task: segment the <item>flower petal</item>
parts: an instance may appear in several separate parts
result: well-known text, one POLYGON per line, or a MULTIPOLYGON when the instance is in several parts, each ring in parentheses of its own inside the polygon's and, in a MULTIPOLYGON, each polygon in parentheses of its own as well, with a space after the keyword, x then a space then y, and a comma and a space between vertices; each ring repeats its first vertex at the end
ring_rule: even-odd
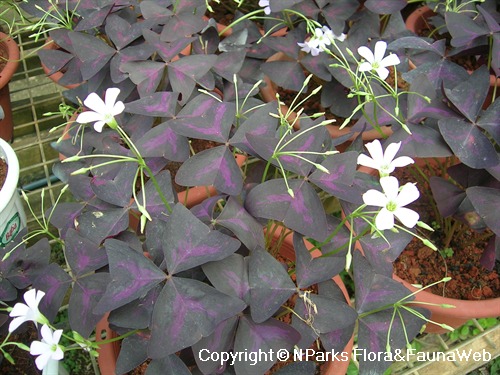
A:
POLYGON ((392 143, 387 146, 384 152, 384 158, 383 156, 384 162, 386 165, 391 164, 392 161, 396 155, 400 148, 401 144, 401 142, 396 142, 398 143, 392 143))
POLYGON ((93 93, 89 94, 88 96, 84 101, 84 105, 88 108, 94 111, 103 115, 106 114, 107 110, 106 104, 104 102, 97 94, 93 92, 93 93))
POLYGON ((380 78, 380 79, 384 80, 388 77, 389 73, 389 70, 387 68, 383 67, 380 67, 376 69, 376 71, 377 73, 380 78))
POLYGON ((44 352, 35 359, 35 361, 36 365, 39 370, 43 370, 46 366, 48 362, 51 358, 51 353, 49 352, 44 352))
POLYGON ((376 169, 378 170, 380 166, 375 160, 364 154, 360 154, 358 157, 357 162, 357 164, 367 167, 371 168, 376 169))
POLYGON ((118 88, 109 88, 106 90, 105 97, 105 104, 108 109, 113 108, 116 102, 116 100, 120 92, 120 89, 118 88))
POLYGON ((39 355, 47 351, 48 346, 46 343, 39 341, 35 340, 37 341, 33 341, 30 346, 30 354, 33 355, 39 355))
POLYGON ((384 156, 382 146, 379 140, 377 139, 367 144, 366 143, 366 147, 374 161, 380 166, 384 163, 384 156))
POLYGON ((363 72, 367 71, 371 71, 372 70, 372 66, 371 63, 367 62, 364 62, 359 65, 359 71, 363 72))
POLYGON ((401 189, 396 199, 396 202, 399 208, 407 205, 412 202, 418 199, 420 195, 418 188, 412 183, 406 183, 401 189))
POLYGON ((367 205, 380 207, 384 207, 387 203, 387 198, 382 192, 372 189, 364 193, 362 197, 363 198, 363 202, 367 205))
POLYGON ((103 121, 98 121, 96 122, 95 122, 94 126, 93 126, 95 130, 96 131, 100 133, 101 133, 105 124, 105 122, 103 121))
POLYGON ((380 63, 381 66, 385 67, 392 66, 400 64, 400 60, 398 56, 396 54, 392 54, 392 53, 390 54, 384 58, 382 60, 380 63))
POLYGON ((25 322, 29 320, 24 316, 20 316, 22 317, 17 317, 12 320, 9 325, 9 332, 13 332, 21 325, 25 322))
POLYGON ((92 111, 86 111, 79 114, 76 120, 76 122, 83 124, 91 123, 97 121, 102 121, 104 117, 102 114, 92 111))
POLYGON ((380 62, 383 60, 387 47, 387 43, 384 41, 377 41, 374 48, 374 60, 378 62, 380 62))
POLYGON ((394 226, 394 217, 393 213, 392 213, 384 207, 380 211, 377 215, 375 220, 375 224, 377 228, 377 229, 381 230, 392 229, 394 226))
POLYGON ((394 214, 402 224, 409 228, 413 228, 415 226, 419 219, 419 214, 416 212, 412 210, 405 207, 399 207, 394 213, 394 214))
POLYGON ((121 101, 119 101, 115 103, 113 108, 111 112, 111 115, 115 116, 123 112, 125 108, 125 106, 123 102, 121 101))
POLYGON ((365 46, 362 46, 358 48, 358 54, 364 58, 364 59, 370 63, 370 69, 368 70, 371 70, 371 64, 375 61, 374 56, 372 52, 369 48, 365 46))
POLYGON ((398 195, 399 186, 399 182, 397 178, 393 176, 386 176, 381 178, 380 179, 380 183, 384 192, 386 197, 387 197, 388 201, 397 201, 398 195))
POLYGON ((391 162, 391 165, 394 167, 403 167, 414 163, 414 160, 411 158, 407 156, 402 156, 395 159, 391 162))

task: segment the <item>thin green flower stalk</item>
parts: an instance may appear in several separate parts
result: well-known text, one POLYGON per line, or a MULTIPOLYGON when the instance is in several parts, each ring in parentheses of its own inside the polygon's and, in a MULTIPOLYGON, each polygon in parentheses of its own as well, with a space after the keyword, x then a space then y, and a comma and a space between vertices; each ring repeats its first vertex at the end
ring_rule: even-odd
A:
POLYGON ((74 27, 74 23, 73 19, 78 16, 77 9, 80 3, 80 0, 75 5, 74 9, 70 10, 67 0, 64 11, 61 11, 58 6, 59 0, 48 0, 52 7, 47 11, 38 5, 34 6, 45 14, 33 25, 27 28, 27 30, 35 32, 28 37, 33 38, 37 41, 44 34, 53 30, 64 28, 72 31, 74 27), (56 19, 56 22, 47 21, 51 18, 56 19))
MULTIPOLYGON (((147 204, 145 192, 145 181, 144 176, 146 173, 154 186, 159 196, 168 212, 172 212, 172 208, 163 193, 154 175, 137 148, 129 136, 119 125, 115 117, 124 111, 125 105, 120 101, 116 101, 120 92, 119 88, 108 88, 105 93, 106 99, 106 103, 95 93, 91 93, 84 101, 84 105, 91 110, 80 113, 76 121, 79 123, 94 123, 93 126, 97 132, 102 132, 103 127, 107 126, 116 132, 135 157, 128 157, 113 155, 103 156, 113 159, 93 166, 85 167, 73 172, 73 174, 87 173, 93 169, 122 162, 132 162, 137 163, 138 169, 132 184, 132 193, 138 209, 141 214, 141 232, 143 232, 147 221, 152 219, 147 210, 147 204), (139 179, 142 190, 142 203, 138 198, 135 191, 135 187, 139 179)), ((64 161, 69 162, 90 158, 102 157, 103 155, 76 155, 64 161)))
MULTIPOLYGON (((256 43, 258 44, 266 37, 270 35, 278 28, 283 25, 293 30, 294 25, 297 21, 292 20, 291 16, 297 16, 299 20, 303 20, 306 24, 307 31, 313 31, 317 27, 321 27, 321 24, 314 20, 308 18, 299 12, 292 9, 285 8, 281 11, 283 18, 268 16, 266 11, 263 7, 262 9, 257 9, 242 16, 234 21, 219 32, 219 36, 223 36, 226 32, 245 20, 272 20, 278 22, 262 35, 262 36, 256 43), (263 17, 262 13, 266 14, 263 17)), ((244 2, 244 0, 232 0, 237 3, 239 8, 244 2)), ((214 11, 207 3, 207 9, 212 12, 214 11)))
POLYGON ((3 256, 2 261, 4 261, 9 258, 14 251, 21 246, 28 243, 32 239, 40 235, 44 235, 48 236, 52 240, 57 242, 63 245, 63 241, 57 236, 51 233, 50 228, 50 221, 59 202, 60 202, 61 198, 68 188, 68 185, 65 185, 61 190, 57 198, 54 205, 46 218, 44 214, 44 207, 45 189, 42 189, 40 194, 41 200, 40 205, 41 221, 37 216, 32 206, 28 197, 25 192, 21 190, 21 194, 27 205, 28 209, 31 213, 39 227, 39 228, 30 232, 29 235, 24 236, 22 240, 8 252, 3 256))
MULTIPOLYGON (((344 69, 348 74, 353 84, 348 95, 349 98, 357 97, 358 104, 349 117, 341 124, 340 129, 344 128, 352 119, 359 110, 372 127, 378 131, 383 136, 380 126, 378 125, 377 114, 378 109, 384 112, 402 126, 404 130, 410 134, 412 133, 406 124, 400 110, 400 95, 418 95, 429 103, 431 99, 416 92, 404 91, 399 91, 397 84, 397 68, 394 64, 394 72, 395 80, 394 87, 388 84, 386 80, 371 70, 367 72, 359 70, 362 65, 367 63, 361 63, 354 53, 348 49, 345 51, 354 59, 356 66, 356 71, 352 69, 346 57, 334 38, 330 38, 331 45, 334 47, 334 51, 323 46, 323 50, 336 60, 336 63, 330 65, 330 67, 344 69), (392 97, 396 102, 394 110, 394 114, 379 103, 379 100, 385 97, 392 97), (388 92, 385 94, 380 94, 376 95, 371 85, 372 79, 377 82, 388 92), (373 119, 366 113, 365 106, 369 103, 373 103, 374 107, 374 114, 373 119)), ((373 58, 373 67, 385 68, 385 65, 381 64, 373 58)), ((385 54, 385 47, 383 51, 385 54)))

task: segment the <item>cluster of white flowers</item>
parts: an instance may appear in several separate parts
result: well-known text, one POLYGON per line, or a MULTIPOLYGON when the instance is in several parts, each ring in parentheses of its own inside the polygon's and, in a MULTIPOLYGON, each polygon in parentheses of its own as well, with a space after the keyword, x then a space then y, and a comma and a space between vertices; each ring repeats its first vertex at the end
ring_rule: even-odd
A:
POLYGON ((369 190, 363 194, 363 200, 366 205, 382 207, 375 219, 375 225, 378 230, 390 229, 394 228, 394 216, 404 225, 409 228, 413 228, 419 220, 419 214, 405 206, 418 199, 420 194, 414 183, 407 183, 400 188, 398 178, 388 175, 398 167, 406 166, 415 162, 409 157, 405 156, 394 158, 399 150, 402 142, 390 144, 386 149, 384 154, 380 140, 376 140, 366 145, 371 157, 363 154, 359 155, 357 163, 364 166, 378 170, 380 175, 380 182, 383 192, 373 189, 369 190))
POLYGON ((331 45, 332 40, 335 39, 341 41, 345 40, 346 35, 342 33, 339 37, 333 33, 331 29, 326 26, 321 27, 323 28, 316 28, 313 36, 308 40, 303 43, 297 43, 301 48, 301 50, 307 53, 311 53, 312 56, 317 56, 321 52, 328 46, 331 45))
POLYGON ((35 360, 36 365, 39 370, 44 370, 45 375, 47 369, 51 368, 50 374, 57 374, 58 363, 64 356, 64 348, 59 343, 63 330, 57 330, 53 331, 47 324, 48 320, 39 310, 38 306, 45 294, 43 291, 39 291, 31 289, 24 294, 24 299, 26 303, 16 303, 9 315, 14 318, 9 325, 9 332, 13 332, 22 324, 28 321, 32 321, 37 325, 38 323, 43 324, 41 331, 42 341, 32 341, 30 348, 30 355, 38 356, 35 360))

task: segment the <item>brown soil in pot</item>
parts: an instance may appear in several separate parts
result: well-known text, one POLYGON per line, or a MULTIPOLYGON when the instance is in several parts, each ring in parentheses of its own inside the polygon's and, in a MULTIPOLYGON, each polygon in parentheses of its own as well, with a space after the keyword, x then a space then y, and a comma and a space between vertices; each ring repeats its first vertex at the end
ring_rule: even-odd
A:
POLYGON ((9 56, 8 53, 7 48, 4 43, 0 43, 0 71, 1 73, 7 64, 9 56))
MULTIPOLYGON (((460 231, 453 236, 450 245, 453 251, 453 255, 447 256, 442 252, 433 250, 423 245, 421 241, 415 238, 411 242, 394 262, 394 271, 398 276, 412 284, 419 284, 426 286, 447 276, 453 278, 448 282, 439 284, 427 289, 434 294, 450 298, 466 300, 479 300, 500 297, 500 262, 496 262, 494 269, 490 271, 483 267, 479 261, 487 242, 484 238, 485 234, 468 229, 460 231), (468 245, 463 247, 464 242, 468 245)), ((422 221, 429 225, 436 221, 435 215, 426 192, 430 193, 430 186, 419 181, 417 185, 421 194, 420 198, 408 207, 418 212, 422 221)), ((437 228, 434 232, 423 231, 425 235, 437 246, 439 250, 443 250, 444 233, 437 228)), ((408 168, 403 168, 395 173, 399 180, 401 185, 407 182, 415 182, 415 178, 410 174, 408 168)), ((427 176, 438 174, 437 170, 430 171, 426 166, 422 169, 427 176)))
POLYGON ((0 158, 0 191, 3 186, 7 176, 8 168, 7 164, 5 160, 0 158))
MULTIPOLYGON (((16 364, 12 364, 3 357, 0 364, 0 374, 5 375, 39 375, 42 373, 36 368, 35 361, 35 357, 28 352, 13 345, 5 347, 6 352, 12 356, 16 364)), ((8 340, 14 342, 20 342, 25 344, 29 347, 32 341, 39 339, 37 331, 34 326, 30 323, 27 330, 22 333, 12 335, 8 340)), ((4 337, 0 337, 3 342, 4 337)))

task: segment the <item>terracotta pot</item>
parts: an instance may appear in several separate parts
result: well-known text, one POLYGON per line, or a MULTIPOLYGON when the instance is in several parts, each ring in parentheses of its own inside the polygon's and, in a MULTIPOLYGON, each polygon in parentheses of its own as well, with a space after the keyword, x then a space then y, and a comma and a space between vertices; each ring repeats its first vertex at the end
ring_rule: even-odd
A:
MULTIPOLYGON (((117 341, 100 346, 98 361, 101 373, 108 375, 115 374, 117 360, 119 353, 120 345, 117 341)), ((350 362, 351 354, 353 347, 354 337, 353 335, 343 350, 344 353, 349 353, 349 359, 346 361, 340 360, 327 362, 321 367, 321 375, 345 375, 350 362)), ((110 314, 106 314, 96 326, 96 341, 117 337, 116 333, 110 329, 107 318, 110 314)), ((292 261, 295 261, 295 253, 293 245, 293 233, 289 233, 285 238, 280 249, 280 255, 292 261)), ((345 286, 341 278, 337 275, 332 279, 341 289, 347 302, 351 305, 349 296, 345 286)), ((311 252, 312 257, 316 258, 322 255, 318 249, 311 252)), ((309 250, 314 247, 309 241, 305 241, 306 248, 309 250)), ((278 240, 281 231, 277 230, 274 234, 274 240, 278 240)), ((284 227, 282 230, 286 230, 284 227)))
MULTIPOLYGON (((422 290, 415 295, 415 301, 441 305, 446 304, 455 306, 455 308, 443 308, 439 306, 433 306, 429 305, 423 306, 419 305, 417 306, 427 308, 431 313, 430 319, 435 322, 448 325, 454 328, 458 328, 469 320, 481 318, 496 317, 500 316, 500 298, 495 298, 483 300, 464 300, 440 296, 432 293, 426 290, 422 290)), ((424 332, 441 334, 449 331, 435 324, 428 323, 424 332)), ((392 278, 401 283, 412 292, 420 290, 393 273, 392 278)), ((377 175, 378 171, 365 167, 360 167, 359 170, 368 174, 377 175)), ((426 165, 425 159, 415 159, 416 164, 422 167, 426 165)), ((358 240, 356 246, 363 254, 363 250, 358 240)), ((429 160, 432 165, 436 162, 434 158, 429 160)))
POLYGON ((11 142, 13 138, 13 121, 9 87, 8 84, 17 69, 20 59, 19 49, 17 43, 10 37, 6 34, 0 32, 0 46, 1 56, 5 57, 7 60, 3 68, 0 73, 0 105, 2 106, 4 113, 4 119, 0 121, 0 137, 6 141, 11 142))
MULTIPOLYGON (((276 101, 277 87, 269 77, 265 76, 264 78, 265 86, 260 87, 260 92, 262 99, 266 102, 276 101)), ((392 130, 390 126, 382 126, 381 129, 383 136, 376 129, 372 129, 362 132, 362 139, 365 141, 369 141, 386 137, 392 134, 392 130)), ((340 129, 340 125, 327 125, 326 127, 332 139, 335 139, 353 132, 347 127, 340 129)), ((267 61, 279 61, 289 59, 284 53, 279 52, 270 57, 267 61)), ((291 112, 287 119, 290 123, 294 121, 297 116, 296 112, 291 112)), ((348 143, 352 142, 361 132, 354 132, 352 136, 349 139, 348 143)), ((287 114, 289 107, 285 105, 281 105, 281 112, 287 114)), ((300 121, 296 121, 294 127, 296 130, 300 130, 300 121)), ((343 148, 348 147, 345 145, 339 147, 343 148)))
MULTIPOLYGON (((436 15, 436 14, 432 9, 425 5, 414 10, 408 17, 405 22, 406 28, 416 34, 417 34, 423 30, 428 29, 432 27, 428 21, 429 18, 436 15)), ((485 109, 492 103, 493 95, 496 85, 497 89, 497 97, 498 95, 498 87, 500 87, 500 77, 496 77, 494 74, 490 74, 490 80, 488 93, 482 108, 485 109)), ((410 68, 414 69, 415 67, 412 61, 409 61, 410 68)), ((474 72, 470 70, 466 70, 470 75, 474 72)))
MULTIPOLYGON (((463 300, 448 298, 433 294, 424 290, 415 295, 415 301, 437 304, 447 304, 455 306, 455 308, 442 308, 438 306, 422 306, 431 311, 430 319, 439 323, 444 323, 454 328, 458 328, 469 320, 481 318, 496 317, 500 316, 500 297, 491 299, 481 300, 463 300)), ((425 332, 430 333, 445 333, 449 331, 438 326, 430 323, 426 327, 425 332)), ((414 287, 394 274, 393 279, 398 281, 413 292, 419 289, 414 287)))

